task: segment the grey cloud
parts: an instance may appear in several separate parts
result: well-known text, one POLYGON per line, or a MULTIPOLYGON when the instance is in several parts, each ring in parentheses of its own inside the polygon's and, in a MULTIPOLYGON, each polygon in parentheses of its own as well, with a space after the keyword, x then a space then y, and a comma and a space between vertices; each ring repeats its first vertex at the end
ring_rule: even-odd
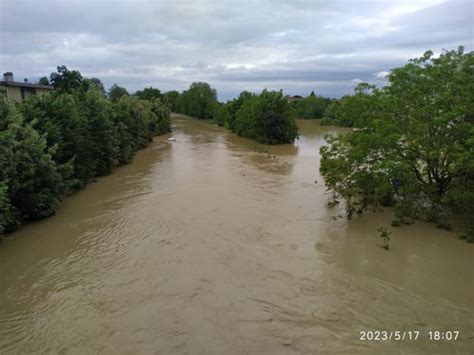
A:
POLYGON ((420 56, 427 48, 437 52, 464 44, 467 50, 473 50, 473 3, 468 0, 439 1, 435 0, 357 1, 264 0, 224 1, 204 0, 171 2, 139 0, 98 1, 86 0, 44 0, 40 2, 29 0, 1 0, 0 5, 0 69, 13 71, 17 76, 35 78, 49 73, 62 64, 80 70, 84 75, 100 77, 108 87, 116 82, 132 91, 150 85, 156 86, 163 90, 184 89, 194 80, 208 81, 217 88, 221 99, 231 98, 244 89, 259 91, 266 87, 297 94, 306 94, 314 89, 323 94, 337 97, 351 92, 356 80, 366 80, 382 85, 386 81, 376 74, 404 64, 409 58, 420 56))

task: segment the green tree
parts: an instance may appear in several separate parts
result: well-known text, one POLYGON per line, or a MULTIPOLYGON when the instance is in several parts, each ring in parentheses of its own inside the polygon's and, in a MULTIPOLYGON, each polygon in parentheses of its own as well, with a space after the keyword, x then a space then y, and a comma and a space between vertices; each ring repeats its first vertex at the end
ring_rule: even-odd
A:
POLYGON ((91 148, 92 144, 91 137, 89 131, 87 118, 84 114, 85 108, 81 106, 77 96, 70 93, 55 92, 41 97, 31 97, 20 105, 20 109, 24 117, 25 121, 34 124, 35 129, 41 134, 45 136, 48 147, 54 148, 53 160, 60 165, 68 164, 72 166, 73 174, 66 173, 65 180, 70 189, 76 189, 81 188, 91 180, 96 174, 96 165, 91 148))
POLYGON ((297 116, 299 118, 309 119, 322 118, 323 115, 326 109, 331 102, 331 100, 323 97, 317 96, 312 91, 311 95, 296 102, 294 105, 297 116))
POLYGON ((136 91, 134 95, 143 100, 147 100, 151 101, 154 99, 161 99, 162 97, 161 91, 159 89, 151 87, 149 87, 142 90, 140 90, 136 91))
POLYGON ((47 77, 45 76, 41 77, 38 81, 38 84, 41 85, 49 85, 49 81, 47 77))
POLYGON ((93 77, 89 79, 85 79, 85 80, 87 83, 88 84, 87 89, 92 88, 94 88, 100 92, 102 96, 104 96, 106 95, 106 91, 104 86, 101 80, 97 78, 93 77))
POLYGON ((99 89, 94 87, 85 93, 80 102, 80 106, 86 122, 87 130, 87 140, 89 144, 87 148, 87 154, 93 163, 90 166, 90 174, 93 176, 99 175, 100 176, 111 173, 113 167, 117 165, 117 156, 118 152, 117 145, 117 134, 112 117, 112 107, 110 101, 105 98, 99 89))
POLYGON ((217 95, 216 90, 212 88, 208 83, 200 82, 195 82, 191 84, 190 88, 182 93, 179 98, 179 102, 180 112, 193 116, 199 119, 208 120, 212 120, 216 116, 219 105, 217 101, 217 95))
POLYGON ((456 51, 448 51, 436 58, 429 50, 421 58, 412 60, 403 67, 393 69, 389 77, 389 85, 375 94, 373 89, 365 85, 365 92, 360 92, 355 95, 365 95, 366 111, 356 111, 361 117, 356 117, 360 130, 344 135, 328 137, 329 146, 322 148, 321 172, 329 188, 333 190, 336 196, 346 199, 349 218, 355 212, 362 212, 371 206, 394 205, 399 220, 406 221, 421 218, 444 224, 446 216, 456 213, 467 221, 471 219, 474 203, 473 177, 474 173, 474 104, 472 99, 474 95, 474 52, 465 53, 461 47, 456 51))
POLYGON ((118 160, 119 164, 124 164, 129 162, 132 158, 135 151, 144 147, 151 141, 151 137, 149 130, 151 119, 151 111, 150 104, 133 96, 123 96, 113 105, 114 115, 114 123, 117 129, 118 145, 118 160))
POLYGON ((159 99, 155 99, 151 101, 151 117, 149 125, 149 134, 152 136, 158 135, 170 132, 171 130, 170 109, 166 102, 159 99))
POLYGON ((53 160, 52 155, 55 149, 47 147, 46 139, 35 131, 31 123, 25 123, 21 115, 11 106, 5 110, 6 105, 3 101, 3 113, 0 119, 2 123, 0 133, 0 208, 3 214, 0 219, 1 227, 4 231, 11 231, 17 228, 22 221, 43 218, 53 214, 65 193, 65 189, 59 167, 53 160))
POLYGON ((84 83, 83 78, 80 72, 76 70, 69 70, 65 65, 57 66, 57 72, 51 73, 50 78, 51 83, 57 91, 69 93, 75 90, 79 90, 83 88, 84 83))
POLYGON ((378 89, 373 85, 366 83, 361 83, 356 86, 354 95, 349 96, 345 96, 339 100, 334 101, 328 105, 324 112, 323 118, 320 123, 323 125, 333 125, 345 127, 364 127, 367 123, 380 115, 383 109, 381 106, 383 92, 378 89))
POLYGON ((164 102, 168 105, 170 110, 173 112, 180 112, 180 108, 179 103, 180 93, 175 90, 171 90, 173 91, 166 92, 163 96, 164 102))
POLYGON ((121 97, 124 96, 129 96, 129 95, 128 91, 124 88, 117 85, 118 84, 113 84, 109 90, 108 96, 112 102, 118 102, 121 97))
POLYGON ((216 123, 221 126, 224 126, 229 129, 235 132, 235 123, 238 111, 246 100, 249 99, 255 95, 247 91, 240 92, 239 98, 234 99, 219 107, 218 112, 216 119, 216 123))
POLYGON ((253 139, 265 144, 276 144, 293 143, 298 136, 298 131, 295 119, 296 115, 281 91, 269 91, 265 90, 259 95, 253 95, 246 98, 240 108, 237 112, 234 127, 236 133, 241 136, 253 139))
POLYGON ((146 146, 152 139, 153 135, 170 132, 170 114, 168 104, 160 99, 142 100, 135 96, 116 95, 114 104, 104 94, 100 80, 83 78, 79 72, 71 73, 64 67, 59 67, 55 82, 59 89, 47 95, 41 96, 31 96, 21 103, 8 104, 3 94, 0 98, 0 233, 10 232, 18 227, 22 222, 52 215, 65 195, 72 191, 83 187, 96 176, 108 174, 117 165, 130 161, 135 151, 146 146))
MULTIPOLYGON (((8 188, 7 181, 1 181, 0 184, 0 239, 2 233, 6 230, 4 229, 13 223, 11 219, 12 215, 11 210, 11 203, 8 197, 8 188)), ((0 135, 1 138, 1 132, 0 135)))

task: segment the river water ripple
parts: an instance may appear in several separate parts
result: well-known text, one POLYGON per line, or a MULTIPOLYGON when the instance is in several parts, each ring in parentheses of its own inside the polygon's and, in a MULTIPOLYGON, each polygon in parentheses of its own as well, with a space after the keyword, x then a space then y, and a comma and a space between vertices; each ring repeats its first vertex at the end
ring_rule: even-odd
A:
POLYGON ((377 227, 390 225, 390 212, 378 212, 347 221, 342 208, 332 210, 327 208, 328 195, 319 172, 319 148, 324 142, 323 135, 339 130, 320 126, 314 121, 299 121, 301 138, 293 145, 265 147, 208 124, 175 116, 173 120, 175 142, 168 142, 168 136, 157 137, 148 149, 140 151, 132 162, 67 199, 56 216, 24 227, 0 245, 0 353, 145 354, 187 353, 192 354, 270 354, 355 352, 368 353, 467 353, 474 350, 474 303, 473 246, 455 238, 454 234, 423 224, 394 228, 390 252, 380 248, 377 227), (359 341, 359 331, 368 330, 420 330, 419 340, 392 342, 359 341), (457 342, 429 341, 428 330, 460 330, 457 342))

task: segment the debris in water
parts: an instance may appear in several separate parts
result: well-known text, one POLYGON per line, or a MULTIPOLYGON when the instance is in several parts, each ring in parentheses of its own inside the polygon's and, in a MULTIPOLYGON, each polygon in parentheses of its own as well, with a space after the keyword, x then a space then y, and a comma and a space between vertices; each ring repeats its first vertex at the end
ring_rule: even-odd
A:
POLYGON ((172 137, 167 139, 169 140, 167 141, 174 141, 172 142, 176 141, 176 138, 172 137))

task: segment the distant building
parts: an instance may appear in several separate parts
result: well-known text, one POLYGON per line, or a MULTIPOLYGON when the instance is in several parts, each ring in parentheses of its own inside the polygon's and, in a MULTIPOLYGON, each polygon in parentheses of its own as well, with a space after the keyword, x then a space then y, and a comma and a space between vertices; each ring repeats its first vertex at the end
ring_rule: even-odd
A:
POLYGON ((287 96, 287 99, 289 103, 292 103, 298 101, 302 99, 302 96, 298 95, 293 95, 295 96, 287 96))
POLYGON ((4 89, 7 100, 14 101, 22 101, 29 96, 34 95, 41 96, 49 92, 54 89, 53 86, 48 85, 32 84, 27 82, 29 81, 25 78, 23 82, 14 82, 13 72, 5 72, 3 75, 3 80, 0 81, 0 88, 4 89))

